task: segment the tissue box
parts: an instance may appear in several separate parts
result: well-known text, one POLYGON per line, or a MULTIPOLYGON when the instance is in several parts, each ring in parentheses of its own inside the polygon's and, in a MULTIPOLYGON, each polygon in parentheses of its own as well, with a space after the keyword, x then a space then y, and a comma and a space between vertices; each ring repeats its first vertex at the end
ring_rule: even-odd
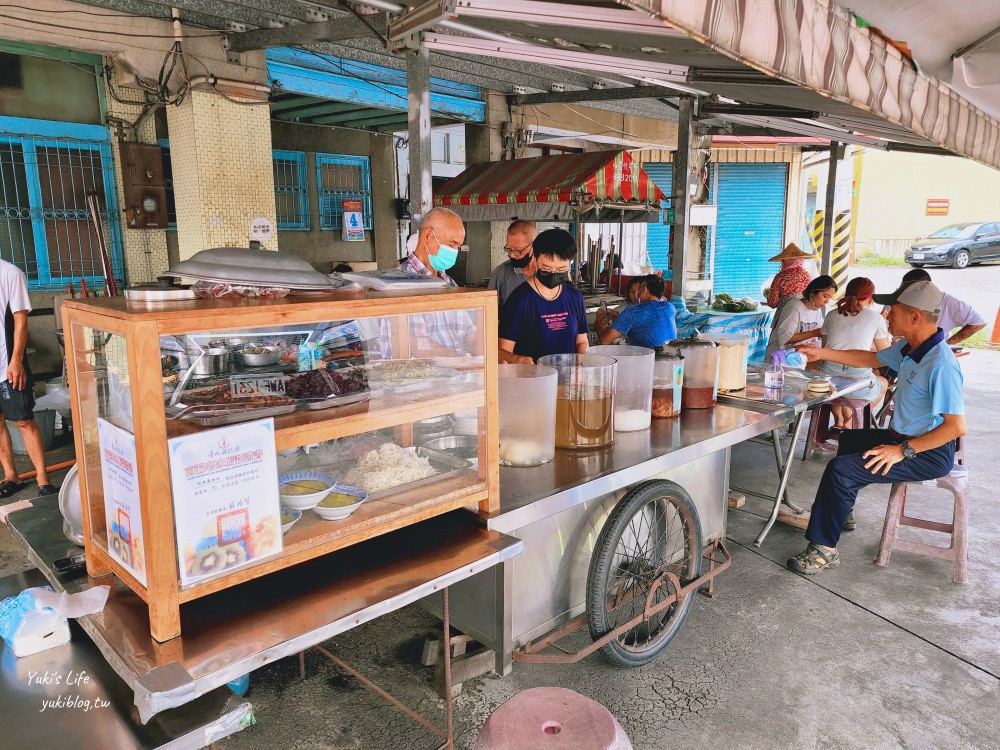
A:
POLYGON ((71 637, 67 618, 56 615, 50 611, 35 611, 27 615, 35 615, 53 614, 53 617, 33 618, 26 617, 18 631, 8 643, 15 656, 19 658, 32 655, 69 642, 71 637))

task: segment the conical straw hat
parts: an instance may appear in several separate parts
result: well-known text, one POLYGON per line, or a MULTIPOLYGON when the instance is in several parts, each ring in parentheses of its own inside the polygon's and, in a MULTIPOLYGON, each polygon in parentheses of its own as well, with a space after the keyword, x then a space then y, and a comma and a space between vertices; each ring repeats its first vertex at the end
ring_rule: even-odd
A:
POLYGON ((812 258, 814 256, 801 250, 795 243, 789 243, 783 250, 782 252, 775 256, 770 258, 769 261, 776 262, 800 258, 812 258))

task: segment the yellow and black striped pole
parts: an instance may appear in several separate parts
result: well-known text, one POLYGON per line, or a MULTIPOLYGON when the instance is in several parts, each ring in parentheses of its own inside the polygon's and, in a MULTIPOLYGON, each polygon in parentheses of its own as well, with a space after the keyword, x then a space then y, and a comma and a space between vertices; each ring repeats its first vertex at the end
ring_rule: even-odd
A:
POLYGON ((843 295, 848 278, 848 271, 850 252, 851 211, 846 211, 836 212, 832 239, 833 253, 831 259, 831 274, 838 287, 838 297, 843 295))
POLYGON ((810 240, 813 251, 816 255, 817 266, 819 266, 822 257, 824 228, 824 210, 817 210, 813 213, 810 240))

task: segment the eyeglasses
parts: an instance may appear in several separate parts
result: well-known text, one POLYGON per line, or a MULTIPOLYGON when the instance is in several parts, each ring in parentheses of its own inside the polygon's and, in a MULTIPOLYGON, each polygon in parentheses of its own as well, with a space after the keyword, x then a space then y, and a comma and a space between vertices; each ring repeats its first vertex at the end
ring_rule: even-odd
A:
POLYGON ((522 256, 528 249, 532 247, 533 243, 534 242, 530 242, 523 247, 519 249, 510 247, 511 246, 505 245, 503 248, 504 252, 509 256, 522 256))

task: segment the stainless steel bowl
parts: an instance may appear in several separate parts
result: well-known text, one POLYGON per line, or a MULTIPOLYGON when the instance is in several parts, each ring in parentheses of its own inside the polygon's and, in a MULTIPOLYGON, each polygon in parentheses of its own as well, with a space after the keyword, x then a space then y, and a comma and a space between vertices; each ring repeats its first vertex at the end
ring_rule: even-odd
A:
POLYGON ((237 349, 237 353, 239 360, 246 366, 256 367, 273 365, 279 363, 281 356, 281 350, 274 349, 262 354, 251 354, 237 349))
POLYGON ((422 442, 423 447, 444 453, 463 460, 475 459, 478 455, 478 438, 474 436, 460 435, 447 436, 449 437, 436 438, 422 442))

